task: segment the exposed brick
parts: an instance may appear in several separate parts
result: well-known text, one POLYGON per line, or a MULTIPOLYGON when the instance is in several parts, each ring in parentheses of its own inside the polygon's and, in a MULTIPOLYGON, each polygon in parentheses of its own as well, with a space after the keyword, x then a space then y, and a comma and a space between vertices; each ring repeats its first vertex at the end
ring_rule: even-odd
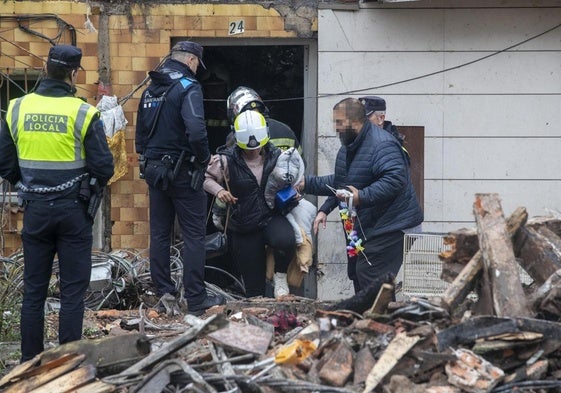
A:
POLYGON ((218 36, 225 36, 226 30, 221 29, 220 32, 225 34, 219 34, 214 30, 187 30, 183 35, 182 33, 183 36, 192 37, 202 37, 206 38, 218 36))
POLYGON ((145 56, 145 49, 143 45, 132 45, 129 43, 118 43, 117 46, 117 54, 120 56, 141 57, 145 56))
POLYGON ((144 78, 146 73, 143 71, 117 71, 116 74, 115 83, 122 84, 127 84, 136 85, 140 83, 144 78))
POLYGON ((110 29, 109 32, 109 38, 111 43, 123 43, 132 42, 132 33, 128 28, 124 28, 122 29, 110 29))
POLYGON ((147 236, 127 235, 121 235, 121 243, 127 246, 126 247, 126 248, 130 248, 143 249, 148 247, 149 242, 147 236))
MULTIPOLYGON (((97 73, 97 69, 93 70, 92 70, 80 73, 79 71, 78 76, 79 80, 78 84, 87 84, 91 85, 97 83, 99 79, 99 75, 97 73), (79 79, 84 76, 85 74, 85 80, 79 79)), ((80 94, 80 89, 78 89, 78 94, 80 94)))
POLYGON ((97 71, 98 67, 98 60, 97 56, 83 56, 81 62, 81 66, 86 70, 97 71))
POLYGON ((14 30, 10 30, 6 31, 3 31, 0 35, 3 38, 0 41, 0 47, 4 55, 15 55, 20 54, 21 49, 17 46, 12 44, 14 40, 14 30))
POLYGON ((219 17, 210 16, 208 17, 202 17, 202 30, 228 30, 229 23, 231 18, 227 16, 219 17))
POLYGON ((162 58, 163 57, 168 54, 171 48, 170 43, 148 43, 144 46, 148 57, 146 58, 152 61, 157 61, 156 66, 162 58))
POLYGON ((202 17, 198 16, 179 16, 175 15, 173 21, 172 30, 183 29, 202 29, 202 17))
POLYGON ((111 230, 112 234, 117 235, 131 235, 133 234, 134 226, 134 222, 124 221, 120 220, 122 221, 117 221, 113 223, 111 230))
POLYGON ((164 29, 169 29, 173 28, 173 23, 174 19, 173 15, 150 15, 146 17, 147 23, 148 28, 153 29, 159 30, 164 29))
POLYGON ((138 208, 132 207, 134 208, 120 208, 120 220, 127 221, 135 221, 144 220, 144 221, 148 220, 148 213, 147 209, 143 208, 138 208))
POLYGON ((79 32, 77 40, 77 46, 81 46, 81 44, 86 43, 97 43, 98 41, 98 34, 94 32, 90 32, 84 29, 80 29, 80 30, 77 29, 79 32))
POLYGON ((96 61, 98 56, 99 45, 96 43, 84 43, 80 45, 80 47, 83 53, 83 56, 87 56, 96 57, 96 61))
POLYGON ((257 30, 258 22, 256 21, 260 18, 257 17, 247 16, 246 17, 242 17, 238 18, 232 17, 229 18, 229 22, 235 22, 241 19, 243 19, 244 23, 244 28, 246 32, 248 31, 252 31, 257 30))
MULTIPOLYGON (((111 248, 113 249, 117 249, 122 248, 121 235, 113 235, 111 238, 111 248)), ((129 248, 125 246, 124 248, 129 248)))
POLYGON ((113 194, 112 192, 111 199, 111 206, 114 207, 135 207, 134 202, 134 195, 132 194, 113 194))
POLYGON ((269 30, 273 31, 278 30, 283 30, 284 32, 284 19, 280 17, 261 17, 257 18, 257 24, 256 29, 259 30, 269 30))
POLYGON ((115 221, 120 221, 120 208, 115 207, 111 207, 111 220, 117 222, 115 221))
POLYGON ((84 15, 88 12, 88 6, 86 2, 78 2, 72 1, 70 2, 71 6, 71 12, 75 14, 84 15))
POLYGON ((121 180, 111 185, 111 193, 120 194, 118 193, 127 194, 133 194, 135 191, 135 183, 134 181, 126 180, 121 180))
MULTIPOLYGON (((77 29, 83 28, 85 21, 86 23, 85 15, 84 13, 74 14, 69 13, 65 13, 63 20, 67 23, 73 26, 77 29)), ((93 16, 90 16, 90 20, 94 26, 98 26, 98 18, 93 16)))
POLYGON ((295 31, 286 31, 284 30, 280 31, 281 30, 277 31, 271 32, 271 37, 278 38, 293 38, 297 37, 297 32, 295 31))
MULTIPOLYGON (((135 30, 134 34, 132 34, 132 42, 136 44, 141 44, 143 45, 147 43, 160 43, 159 30, 135 30)), ((145 52, 148 53, 150 52, 145 52)))
MULTIPOLYGON (((127 95, 144 80, 148 71, 154 68, 169 51, 172 39, 190 39, 220 37, 229 37, 228 30, 229 22, 244 19, 246 32, 236 37, 296 37, 296 31, 284 32, 284 20, 273 7, 267 8, 257 4, 164 4, 147 7, 136 4, 131 7, 132 23, 127 15, 109 15, 109 31, 112 93, 119 97, 127 95)), ((139 178, 134 142, 137 107, 142 88, 123 104, 123 109, 129 123, 125 130, 127 157, 130 166, 127 174, 111 185, 111 216, 116 232, 112 237, 112 248, 147 248, 149 234, 148 211, 149 201, 146 183, 139 178)), ((98 33, 86 31, 84 26, 85 16, 89 11, 87 2, 66 1, 42 2, 24 0, 19 2, 8 2, 2 6, 5 13, 21 13, 54 12, 76 28, 78 44, 84 54, 82 62, 87 71, 78 73, 78 95, 84 97, 93 105, 98 103, 98 33)), ((0 57, 0 67, 22 67, 22 61, 35 68, 41 68, 47 56, 49 45, 44 39, 27 34, 17 29, 15 22, 12 29, 5 28, 1 34, 0 49, 6 55, 17 57, 18 62, 7 56, 0 57), (23 52, 20 48, 29 49, 32 54, 23 52)), ((34 29, 49 37, 55 37, 59 29, 54 21, 44 21, 35 25, 34 29)), ((99 28, 99 14, 88 15, 94 27, 99 28)), ((21 219, 13 221, 14 229, 23 227, 21 219)), ((13 237, 15 249, 20 239, 15 233, 13 237)), ((317 17, 313 22, 317 32, 317 17)))
MULTIPOLYGON (((144 194, 134 194, 134 206, 140 208, 148 208, 149 206, 149 198, 147 192, 144 194)), ((147 188, 146 184, 144 184, 144 188, 147 188)), ((142 183, 146 183, 143 181, 142 179, 142 183)))
MULTIPOLYGON (((36 56, 40 58, 41 62, 47 58, 51 45, 47 42, 33 42, 29 43, 29 50, 31 54, 36 56)), ((17 49, 17 47, 10 45, 10 47, 15 48, 17 49)), ((18 49, 17 52, 21 54, 21 51, 18 49)))
POLYGON ((129 31, 130 27, 130 22, 127 15, 110 15, 109 17, 108 26, 110 30, 122 30, 129 31))
POLYGON ((115 57, 111 57, 111 69, 114 70, 124 71, 128 71, 132 70, 132 62, 133 62, 131 57, 123 57, 117 56, 115 57))
POLYGON ((149 235, 150 231, 150 229, 149 222, 145 221, 141 222, 135 222, 133 225, 133 234, 136 235, 149 235))

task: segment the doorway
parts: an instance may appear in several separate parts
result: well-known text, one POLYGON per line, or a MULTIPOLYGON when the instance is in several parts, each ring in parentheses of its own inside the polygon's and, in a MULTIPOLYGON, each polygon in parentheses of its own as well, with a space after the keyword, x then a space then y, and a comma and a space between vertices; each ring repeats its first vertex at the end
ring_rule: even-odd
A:
MULTIPOLYGON (((202 39, 197 41, 204 47, 203 61, 208 69, 199 69, 197 76, 203 87, 205 116, 211 153, 215 152, 216 148, 224 144, 227 136, 231 129, 227 119, 226 100, 229 94, 237 87, 244 86, 252 88, 261 96, 269 110, 270 117, 289 125, 300 141, 303 151, 303 158, 308 163, 314 163, 316 154, 317 72, 317 43, 310 40, 280 39, 238 39, 234 40, 218 39, 202 39)), ((207 260, 207 265, 224 269, 233 274, 237 273, 229 255, 207 260)), ((303 296, 315 298, 316 294, 315 274, 310 273, 297 293, 303 296)), ((225 275, 211 269, 206 271, 209 281, 222 286, 234 285, 225 275)), ((207 226, 207 234, 217 230, 210 221, 207 226)), ((209 195, 209 208, 213 200, 209 195)))
POLYGON ((230 129, 226 115, 226 99, 233 90, 240 86, 250 87, 258 93, 264 101, 269 110, 269 114, 271 118, 288 124, 300 140, 302 134, 304 106, 304 47, 300 45, 272 45, 210 46, 206 45, 204 51, 204 60, 207 70, 199 70, 198 77, 203 87, 205 102, 205 115, 211 151, 223 144, 230 129))

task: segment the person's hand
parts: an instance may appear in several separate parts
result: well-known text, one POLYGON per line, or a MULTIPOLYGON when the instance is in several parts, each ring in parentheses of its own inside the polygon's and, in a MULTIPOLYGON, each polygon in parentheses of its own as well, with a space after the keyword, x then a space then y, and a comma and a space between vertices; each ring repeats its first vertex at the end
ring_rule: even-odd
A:
POLYGON ((231 203, 231 204, 235 204, 236 203, 238 199, 232 195, 229 191, 228 191, 224 189, 220 190, 216 196, 220 201, 226 204, 231 203))
POLYGON ((321 224, 323 229, 326 229, 327 215, 324 211, 319 211, 316 216, 314 220, 313 225, 314 234, 316 234, 317 235, 320 224, 321 224))
POLYGON ((359 190, 355 187, 350 185, 346 187, 353 195, 353 206, 359 206, 360 204, 359 194, 359 190))
POLYGON ((302 194, 305 187, 305 178, 303 177, 301 181, 293 187, 297 190, 299 194, 302 194))

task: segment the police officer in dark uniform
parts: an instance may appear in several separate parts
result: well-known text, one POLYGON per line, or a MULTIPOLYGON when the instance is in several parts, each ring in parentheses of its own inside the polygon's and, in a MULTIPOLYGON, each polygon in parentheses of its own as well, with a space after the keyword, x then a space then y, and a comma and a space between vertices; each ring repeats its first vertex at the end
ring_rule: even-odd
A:
POLYGON ((94 211, 88 214, 88 196, 83 187, 96 182, 103 188, 114 173, 113 158, 108 147, 99 111, 93 106, 74 96, 76 79, 82 55, 80 48, 68 45, 57 45, 50 49, 46 67, 47 77, 41 81, 35 92, 10 101, 6 119, 0 123, 0 175, 16 186, 19 198, 25 207, 22 234, 24 254, 24 293, 21 314, 21 362, 31 359, 44 350, 44 309, 55 253, 59 262, 60 286, 59 342, 61 344, 81 339, 84 308, 84 296, 89 284, 91 272, 92 230, 94 211))
POLYGON ((169 314, 178 311, 177 301, 181 296, 170 275, 170 249, 172 228, 176 213, 184 242, 182 251, 184 295, 190 314, 200 315, 210 307, 224 302, 223 297, 207 294, 204 282, 205 246, 207 196, 202 187, 206 167, 210 159, 208 140, 204 117, 202 87, 195 77, 199 65, 204 67, 202 46, 194 42, 182 41, 172 46, 171 55, 157 70, 149 72, 151 83, 143 93, 139 103, 136 132, 136 150, 140 155, 141 171, 149 187, 150 209, 150 265, 152 281, 160 298, 159 308, 169 314))

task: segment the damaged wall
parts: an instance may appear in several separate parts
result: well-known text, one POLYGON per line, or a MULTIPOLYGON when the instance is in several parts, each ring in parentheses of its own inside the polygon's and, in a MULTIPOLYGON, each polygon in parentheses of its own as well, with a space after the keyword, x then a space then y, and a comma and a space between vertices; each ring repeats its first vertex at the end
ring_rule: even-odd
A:
MULTIPOLYGON (((142 90, 134 91, 144 80, 148 71, 154 68, 169 51, 172 39, 178 38, 195 40, 200 39, 228 38, 234 40, 240 36, 228 36, 228 26, 230 21, 245 19, 244 38, 312 38, 317 32, 317 11, 312 1, 285 1, 281 2, 210 4, 202 2, 137 2, 113 1, 109 2, 39 1, 10 1, 3 3, 0 15, 45 14, 54 14, 74 27, 77 33, 77 44, 83 51, 82 64, 85 70, 78 73, 78 95, 85 97, 90 104, 96 105, 101 93, 115 94, 121 101, 128 123, 125 132, 128 172, 111 186, 110 220, 111 248, 132 248, 143 249, 148 247, 148 196, 145 182, 139 179, 136 153, 134 149, 134 134, 138 101, 142 90), (99 42, 104 37, 108 37, 109 42, 99 42), (108 47, 108 54, 99 48, 108 47)), ((7 73, 19 68, 38 70, 42 68, 50 46, 49 41, 23 32, 14 21, 1 21, 0 70, 7 73)), ((59 43, 70 43, 67 33, 57 40, 58 26, 53 22, 38 22, 33 22, 33 29, 59 43)), ((19 246, 19 233, 9 233, 3 252, 7 256, 19 246)), ((14 226, 21 231, 21 216, 14 226)))

